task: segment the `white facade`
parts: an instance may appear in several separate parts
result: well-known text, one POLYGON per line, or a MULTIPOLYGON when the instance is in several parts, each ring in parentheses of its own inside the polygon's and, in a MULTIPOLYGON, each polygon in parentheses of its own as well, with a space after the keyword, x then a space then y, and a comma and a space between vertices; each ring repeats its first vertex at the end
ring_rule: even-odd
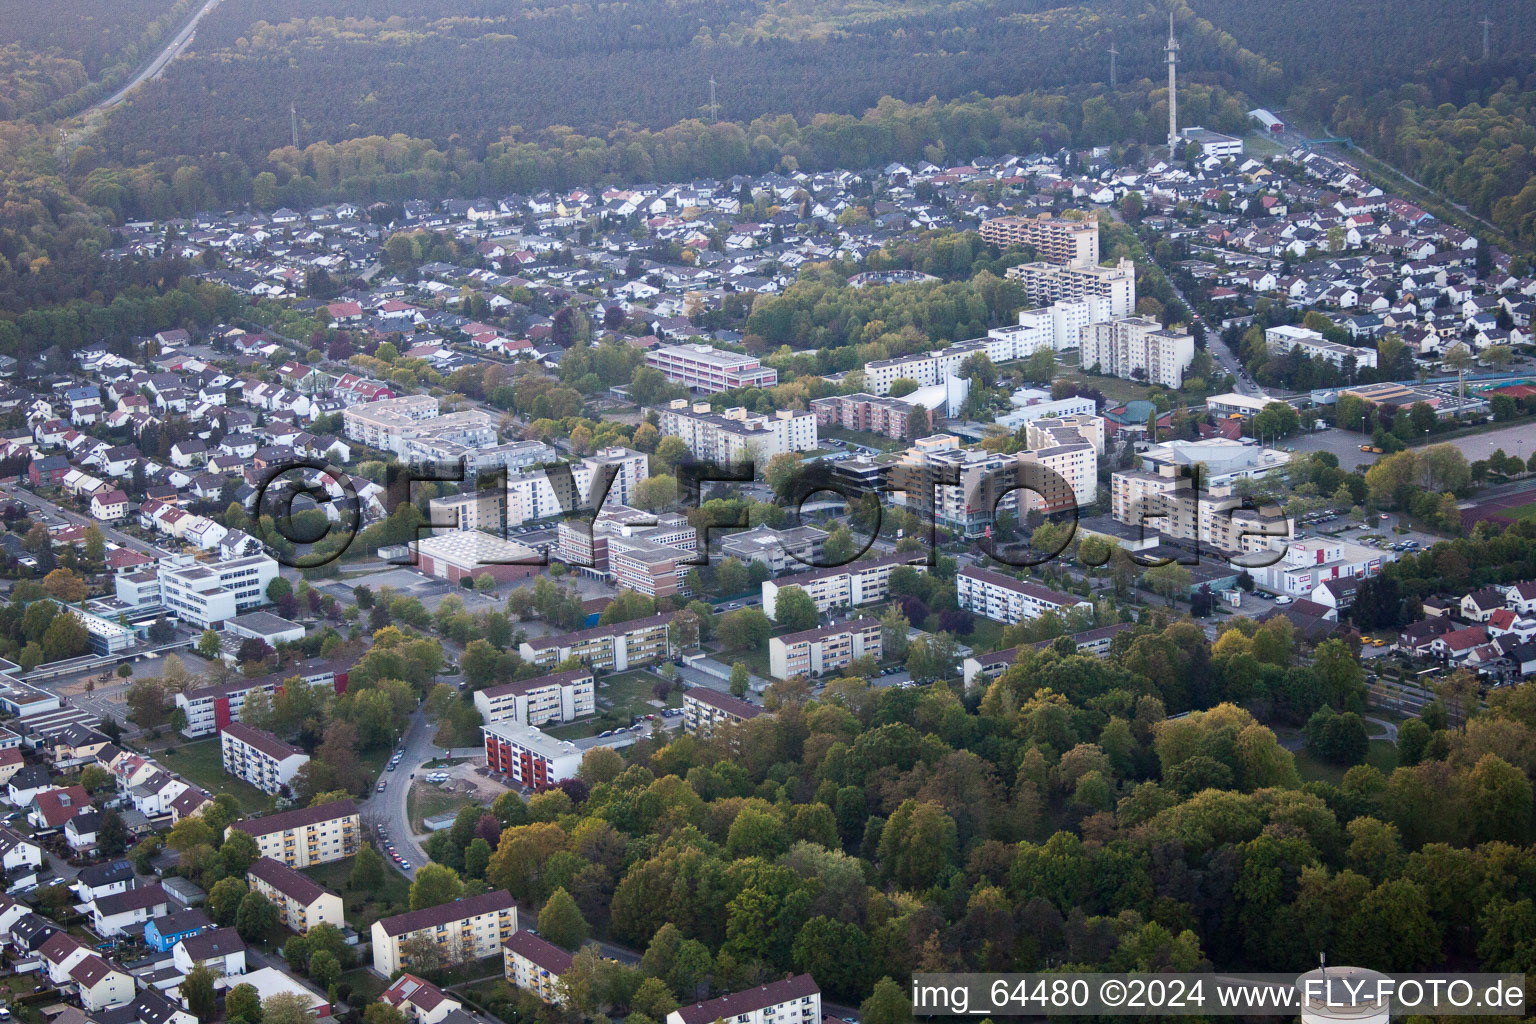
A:
POLYGON ((1305 356, 1319 358, 1336 367, 1342 368, 1347 360, 1353 359, 1357 367, 1377 368, 1379 356, 1374 348, 1358 348, 1329 341, 1320 333, 1310 329, 1286 325, 1268 328, 1265 332, 1266 344, 1270 351, 1283 354, 1298 347, 1305 356))
POLYGON ((159 572, 163 604, 168 612, 198 629, 221 628, 226 620, 267 603, 266 588, 278 574, 278 562, 266 556, 258 555, 229 560, 163 567, 159 572))
POLYGON ((1054 591, 1041 585, 1022 581, 983 568, 967 568, 956 575, 956 596, 960 607, 995 621, 1011 624, 1038 617, 1048 612, 1064 614, 1076 608, 1092 610, 1092 603, 1082 598, 1054 591))
POLYGON ((269 794, 280 795, 290 784, 296 773, 311 758, 301 750, 281 741, 272 733, 233 721, 221 731, 222 762, 225 772, 269 794))
POLYGON ((685 400, 677 400, 659 411, 659 429, 662 434, 679 437, 697 458, 724 464, 752 462, 761 470, 772 457, 782 453, 814 450, 818 444, 817 417, 810 411, 779 410, 770 415, 751 414, 742 408, 727 409, 723 414, 715 414, 707 403, 690 404, 685 400))
POLYGON ((1174 389, 1182 386, 1185 372, 1194 358, 1194 340, 1191 335, 1164 329, 1157 321, 1143 317, 1123 317, 1093 324, 1083 332, 1081 362, 1086 369, 1098 368, 1098 372, 1126 379, 1140 379, 1174 389))

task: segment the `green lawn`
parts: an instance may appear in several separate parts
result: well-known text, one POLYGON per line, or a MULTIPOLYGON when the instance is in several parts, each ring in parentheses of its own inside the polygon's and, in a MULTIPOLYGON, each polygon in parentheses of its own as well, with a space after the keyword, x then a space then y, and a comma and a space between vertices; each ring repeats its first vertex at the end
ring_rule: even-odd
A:
MULTIPOLYGON (((1304 747, 1294 752, 1298 771, 1303 782, 1322 781, 1338 786, 1348 768, 1331 764, 1313 756, 1304 747)), ((1397 765, 1397 755, 1395 745, 1383 739, 1372 739, 1370 744, 1365 763, 1373 765, 1385 774, 1390 774, 1397 765)))
POLYGON ((342 974, 339 979, 339 983, 349 985, 354 993, 360 993, 364 994, 368 1002, 376 1001, 387 986, 385 980, 380 978, 367 967, 357 967, 342 974))
POLYGON ((353 889, 349 884, 354 858, 348 858, 307 868, 302 871, 315 881, 342 896, 347 923, 365 937, 373 922, 381 918, 405 912, 409 909, 409 880, 389 866, 385 868, 383 885, 375 891, 364 892, 353 889))
POLYGON ((456 813, 460 808, 477 802, 471 795, 449 792, 431 784, 419 780, 412 783, 408 796, 408 816, 414 832, 421 835, 425 830, 423 820, 447 813, 456 813))
POLYGON ((272 799, 254 787, 225 773, 222 763, 221 745, 218 737, 169 747, 159 754, 167 767, 215 795, 227 793, 236 797, 244 814, 264 813, 271 805, 272 799))
MULTIPOLYGON (((654 688, 660 680, 652 673, 641 671, 627 671, 602 678, 597 683, 596 696, 601 710, 593 724, 629 725, 631 717, 655 712, 656 708, 649 702, 655 700, 654 688)), ((681 707, 681 697, 675 692, 669 695, 668 702, 670 706, 681 707)))
POLYGON ((1527 521, 1536 520, 1536 502, 1530 503, 1501 510, 1498 514, 1509 517, 1518 521, 1527 521))

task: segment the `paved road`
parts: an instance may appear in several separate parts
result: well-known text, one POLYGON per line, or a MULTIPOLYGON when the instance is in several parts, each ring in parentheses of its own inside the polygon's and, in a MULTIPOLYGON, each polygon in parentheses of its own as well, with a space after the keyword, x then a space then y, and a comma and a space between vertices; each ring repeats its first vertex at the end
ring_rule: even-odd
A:
POLYGON ((1398 737, 1398 725, 1387 720, 1370 716, 1362 716, 1363 721, 1380 726, 1384 731, 1384 736, 1375 738, 1382 738, 1395 744, 1398 737))
POLYGON ((99 522, 89 517, 65 510, 56 504, 18 485, 7 493, 19 502, 32 508, 47 513, 65 523, 82 525, 93 524, 99 528, 106 539, 114 543, 153 557, 162 557, 165 552, 108 524, 99 522))
POLYGON ((87 110, 88 114, 120 105, 132 91, 145 82, 159 76, 167 65, 190 44, 200 21, 218 5, 221 0, 208 0, 188 22, 152 60, 126 85, 111 96, 87 110))
POLYGON ((426 853, 412 832, 407 811, 407 797, 412 773, 419 773, 421 763, 443 755, 442 751, 431 743, 434 729, 422 708, 412 715, 404 740, 396 748, 406 751, 396 772, 384 772, 380 777, 388 782, 386 790, 382 795, 375 790, 361 806, 362 820, 371 825, 383 825, 396 849, 413 868, 402 873, 414 880, 416 869, 427 861, 426 853))

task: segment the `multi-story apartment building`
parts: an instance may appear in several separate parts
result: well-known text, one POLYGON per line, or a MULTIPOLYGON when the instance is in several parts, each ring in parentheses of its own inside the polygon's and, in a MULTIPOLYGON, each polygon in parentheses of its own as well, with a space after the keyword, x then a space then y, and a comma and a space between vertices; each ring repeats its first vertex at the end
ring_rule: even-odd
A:
POLYGON ((864 386, 871 395, 881 397, 889 395, 892 385, 898 380, 909 380, 921 387, 931 386, 938 383, 938 363, 933 353, 923 353, 867 362, 864 367, 864 386))
POLYGON ((827 533, 814 527, 804 526, 778 530, 763 524, 749 530, 727 534, 720 542, 721 557, 734 557, 745 563, 762 562, 772 574, 782 573, 786 568, 817 564, 822 559, 827 533))
POLYGON ((1128 316, 1136 306, 1135 271, 1133 263, 1127 258, 1123 258, 1113 266, 1089 266, 1075 267, 1039 262, 1018 265, 1008 269, 1005 276, 1022 284, 1030 301, 1037 305, 1049 305, 1059 301, 1093 296, 1108 302, 1108 316, 1128 316))
POLYGON ((497 440, 497 421, 492 415, 476 408, 439 415, 436 398, 423 395, 409 395, 366 404, 353 405, 343 410, 344 432, 348 438, 412 461, 422 462, 454 457, 467 449, 494 445, 497 440))
POLYGON ((429 517, 435 531, 487 531, 498 536, 504 536, 507 528, 507 494, 504 489, 469 491, 445 497, 434 498, 429 501, 429 517))
POLYGON ((1359 348, 1327 340, 1320 332, 1301 327, 1282 325, 1265 329, 1266 345, 1269 351, 1283 355, 1295 348, 1308 358, 1320 358, 1331 365, 1343 369, 1351 359, 1355 368, 1369 367, 1375 369, 1378 365, 1378 354, 1375 348, 1359 348))
POLYGON ((242 613, 268 603, 266 588, 278 574, 278 563, 264 554, 227 560, 162 566, 159 572, 162 604, 167 611, 200 630, 221 629, 226 621, 242 613))
POLYGON ((781 588, 794 585, 805 591, 822 614, 834 607, 857 607, 885 600, 889 595, 889 580, 891 572, 899 566, 908 565, 922 572, 927 570, 920 557, 909 554, 893 554, 870 560, 818 569, 765 581, 761 585, 763 611, 770 618, 776 618, 776 601, 781 588))
POLYGON ((339 694, 345 690, 348 680, 348 663, 340 660, 313 659, 290 667, 279 673, 255 679, 237 678, 229 682, 182 692, 176 695, 175 703, 187 720, 180 732, 188 738, 210 735, 240 719, 247 697, 258 689, 270 696, 288 679, 297 678, 311 686, 326 687, 339 694))
POLYGON ((1085 368, 1116 377, 1141 380, 1175 389, 1182 386, 1185 372, 1193 361, 1195 346, 1191 334, 1164 329, 1156 320, 1146 317, 1128 316, 1089 325, 1082 334, 1081 361, 1085 368))
POLYGON ((413 439, 412 448, 420 461, 462 463, 464 467, 464 488, 472 488, 477 475, 503 470, 512 473, 525 471, 560 459, 560 454, 555 448, 537 440, 518 440, 497 444, 469 444, 443 437, 413 439))
POLYGON ((1077 267, 1095 266, 1099 261, 1099 227, 1091 212, 1082 220, 1060 218, 1044 214, 1035 217, 1023 216, 1006 216, 983 221, 979 229, 983 239, 999 247, 1028 246, 1033 248, 1038 258, 1049 263, 1077 267))
POLYGON ((623 732, 578 746, 573 742, 555 738, 535 727, 518 725, 510 720, 482 725, 487 768, 516 784, 539 790, 554 786, 566 779, 574 777, 586 752, 598 746, 618 749, 631 745, 637 738, 634 733, 623 732))
POLYGON ((509 983, 532 993, 545 1003, 558 1004, 564 1002, 564 991, 560 983, 561 978, 572 966, 573 958, 571 954, 527 930, 519 930, 504 942, 504 976, 509 983))
POLYGON ((279 739, 273 733, 238 722, 232 722, 221 729, 222 762, 225 772, 271 795, 282 795, 289 787, 298 769, 311 760, 305 752, 279 739))
POLYGON ((565 723, 595 712, 595 678, 588 669, 575 669, 544 676, 501 684, 477 691, 473 701, 485 724, 508 721, 521 725, 540 726, 551 722, 565 723))
POLYGON ((1092 602, 1075 596, 1058 592, 1038 584, 1022 581, 985 568, 969 567, 956 574, 957 601, 961 607, 984 617, 1009 624, 1036 618, 1048 612, 1063 614, 1077 608, 1093 611, 1092 602))
POLYGON ((738 724, 752 719, 764 713, 763 709, 729 694, 704 686, 694 686, 683 694, 684 726, 685 732, 691 735, 707 736, 718 726, 726 724, 738 724))
POLYGON ((316 806, 306 807, 236 822, 226 828, 226 835, 232 830, 244 831, 256 841, 259 853, 294 868, 302 868, 345 858, 356 854, 361 844, 360 814, 352 800, 345 799, 316 806))
POLYGON ((342 898, 300 872, 273 858, 263 856, 252 863, 247 872, 247 881, 252 891, 262 894, 277 910, 281 924, 302 935, 317 924, 328 923, 340 928, 346 927, 342 898))
POLYGON ((408 422, 401 430, 397 453, 404 461, 420 464, 430 463, 457 456, 464 451, 496 445, 499 435, 497 418, 484 410, 470 409, 441 415, 428 420, 408 422))
POLYGON ((819 1024, 822 1020, 822 1006, 819 988, 810 974, 802 974, 703 1002, 683 1006, 667 1015, 665 1024, 715 1024, 718 1020, 730 1024, 819 1024))
POLYGON ((658 428, 662 434, 681 438, 696 458, 721 464, 753 463, 761 471, 776 454, 813 450, 818 446, 817 419, 815 413, 785 409, 778 410, 770 415, 754 414, 739 406, 715 414, 707 402, 690 403, 685 399, 677 399, 664 408, 652 410, 659 415, 658 428))
POLYGON ((846 667, 856 659, 869 657, 877 661, 883 656, 882 627, 878 619, 866 617, 772 638, 769 642, 770 674, 775 679, 787 679, 798 676, 819 677, 846 667))
POLYGON ((764 366, 754 357, 722 350, 700 344, 681 344, 655 348, 646 354, 646 364, 659 370, 670 380, 696 390, 709 393, 748 387, 768 388, 778 384, 777 370, 764 366))
POLYGON ((665 613, 643 619, 616 624, 598 626, 562 635, 533 638, 520 644, 520 654, 523 660, 540 667, 551 668, 574 656, 594 670, 621 671, 633 666, 649 664, 669 658, 673 651, 668 629, 676 613, 665 613))
POLYGON ((417 394, 350 406, 343 411, 343 431, 348 438, 381 450, 396 451, 403 442, 405 430, 410 424, 434 418, 438 415, 439 405, 435 396, 417 394))
POLYGON ((834 396, 814 400, 809 404, 819 427, 834 426, 849 430, 865 431, 899 439, 910 437, 916 429, 924 433, 932 429, 933 417, 931 410, 926 410, 914 420, 915 407, 905 402, 864 393, 834 396))
POLYGON ((1020 388, 1011 397, 1012 411, 997 416, 994 421, 1012 433, 1036 420, 1072 418, 1075 425, 1085 425, 1085 419, 1099 420, 1101 425, 1097 431, 1100 439, 1095 447, 1102 452, 1102 421, 1095 414, 1097 406, 1094 399, 1083 396, 1077 396, 1056 400, 1051 399, 1048 391, 1030 388, 1020 388))
POLYGON ((568 467, 532 470, 508 477, 506 519, 508 526, 520 526, 527 522, 558 516, 569 516, 578 510, 590 510, 601 505, 622 505, 630 502, 639 483, 649 476, 649 461, 645 454, 621 447, 610 447, 599 451, 568 467), (603 476, 612 474, 605 493, 601 493, 603 476))
POLYGON ((1175 463, 1163 463, 1155 469, 1116 472, 1111 479, 1111 515, 1117 522, 1140 529, 1145 537, 1155 535, 1176 541, 1195 541, 1228 554, 1252 554, 1269 549, 1275 541, 1282 541, 1294 535, 1294 522, 1277 506, 1261 506, 1237 493, 1232 481, 1197 491, 1192 478, 1175 463))
POLYGON ((690 552, 697 551, 697 532, 685 517, 678 513, 652 513, 622 505, 606 505, 590 520, 580 516, 561 520, 557 527, 557 556, 572 568, 589 569, 600 575, 610 572, 611 541, 641 540, 690 552))
POLYGON ((434 942, 443 964, 460 964, 500 954, 504 941, 518 930, 517 906, 507 890, 499 890, 375 921, 371 929, 373 964, 375 970, 386 977, 412 966, 403 947, 413 938, 422 937, 434 942))
POLYGON ((891 465, 884 484, 895 494, 895 502, 942 529, 970 540, 987 534, 1002 513, 1020 517, 1029 511, 1060 512, 1096 501, 1097 454, 1092 443, 1070 431, 1051 436, 1052 444, 1045 448, 1009 454, 960 447, 959 439, 946 434, 920 439, 891 465))

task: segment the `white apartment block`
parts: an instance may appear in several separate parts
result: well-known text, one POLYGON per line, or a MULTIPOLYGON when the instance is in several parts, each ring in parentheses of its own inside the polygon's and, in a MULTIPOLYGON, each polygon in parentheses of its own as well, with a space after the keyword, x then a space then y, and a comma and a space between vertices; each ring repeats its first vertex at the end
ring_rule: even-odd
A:
POLYGON ((228 560, 164 566, 159 571, 162 603, 167 612, 200 630, 222 628, 225 622, 240 614, 268 603, 266 591, 268 585, 278 574, 278 563, 264 554, 228 560))
POLYGON ((722 350, 701 343, 657 347, 646 354, 646 364, 659 370, 670 380, 696 390, 709 393, 748 387, 767 388, 778 384, 777 371, 763 365, 754 357, 722 350))
POLYGON ((504 534, 507 526, 507 502, 505 493, 490 491, 468 491, 459 494, 431 499, 429 503, 429 517, 435 531, 488 531, 499 536, 504 534))
POLYGON ((572 967, 573 959, 571 954, 525 929, 514 932, 504 943, 504 977, 510 984, 533 993, 543 1002, 557 1004, 564 1002, 564 989, 560 982, 561 977, 572 967))
POLYGON ((519 929, 516 903, 506 890, 498 890, 434 907, 394 916, 374 922, 371 929, 373 964, 375 970, 386 977, 412 966, 403 948, 413 937, 424 937, 433 941, 444 964, 460 964, 501 954, 504 941, 519 929))
POLYGON ((706 736, 722 725, 743 723, 765 713, 763 709, 731 695, 706 686, 695 686, 685 692, 683 697, 684 729, 687 734, 706 736))
POLYGON ((1135 270, 1130 259, 1122 258, 1115 266, 1072 267, 1040 262, 1018 265, 1008 269, 1005 276, 1022 284, 1030 301, 1037 305, 1049 305, 1060 300, 1094 296, 1108 301, 1110 316, 1126 316, 1133 311, 1136 303, 1135 270))
POLYGON ((277 909, 281 923, 294 932, 303 934, 316 924, 328 923, 345 929, 343 899, 302 873, 270 857, 260 857, 249 867, 246 878, 251 891, 261 893, 277 909))
POLYGON ((665 660, 673 651, 669 628, 675 613, 663 613, 649 618, 608 625, 601 625, 567 634, 533 638, 522 643, 519 652, 523 660, 540 667, 553 667, 574 656, 592 669, 607 671, 623 671, 630 667, 665 660))
POLYGON ((508 476, 504 516, 505 526, 517 527, 532 521, 570 515, 579 509, 589 509, 598 497, 593 488, 608 466, 613 468, 613 476, 604 500, 604 504, 626 504, 632 500, 637 485, 649 475, 648 456, 619 446, 601 450, 568 467, 569 477, 561 470, 537 469, 508 476))
POLYGON ((244 831, 255 840, 260 854, 297 869, 345 858, 356 854, 361 844, 360 814, 352 800, 345 799, 316 806, 306 807, 236 822, 226 828, 226 835, 232 830, 244 831))
POLYGON ((434 418, 438 415, 439 406, 437 399, 429 395, 410 395, 374 402, 350 406, 343 411, 343 430, 348 438, 381 450, 396 451, 403 442, 405 431, 410 424, 434 418))
POLYGON ((714 1024, 718 1020, 730 1024, 819 1024, 822 1020, 822 1006, 819 988, 810 974, 801 974, 704 1002, 683 1006, 667 1015, 665 1024, 714 1024))
POLYGON ((742 408, 730 408, 719 414, 714 413, 708 403, 692 403, 681 398, 658 410, 661 434, 679 437, 697 458, 722 464, 752 462, 760 473, 771 458, 782 453, 814 450, 818 444, 817 418, 813 412, 783 409, 768 415, 753 414, 742 408))
POLYGON ((769 644, 770 677, 781 680, 797 677, 819 677, 843 669, 859 658, 869 657, 877 661, 883 656, 883 644, 880 620, 864 616, 859 619, 771 638, 769 644))
POLYGON ((311 759, 305 752, 279 739, 273 733, 238 722, 232 722, 221 730, 222 761, 225 772, 271 795, 281 795, 287 790, 299 768, 311 759))
POLYGON ((1018 580, 989 569, 970 566, 956 575, 957 600, 960 607, 995 621, 1011 624, 1039 617, 1047 612, 1064 614, 1076 608, 1092 611, 1092 603, 1082 598, 1054 591, 1041 585, 1018 580))
POLYGON ((885 600, 889 595, 889 579, 892 571, 899 566, 909 565, 920 572, 926 572, 926 565, 912 554, 893 554, 872 560, 814 570, 765 581, 761 585, 763 611, 771 619, 776 618, 776 604, 779 592, 785 587, 796 586, 807 592, 820 614, 836 607, 857 607, 885 600))
POLYGON ((938 383, 938 364, 932 353, 924 353, 868 362, 864 365, 865 380, 864 391, 878 397, 888 396, 894 381, 902 379, 910 380, 920 386, 930 386, 938 383))
POLYGON ((1081 363, 1084 368, 1120 378, 1142 380, 1174 389, 1182 386, 1185 372, 1194 358, 1194 338, 1189 334, 1164 329, 1157 321, 1144 317, 1122 317, 1090 325, 1082 334, 1081 363))
POLYGON ((1111 516, 1118 522, 1140 529, 1145 537, 1159 536, 1175 540, 1195 541, 1229 554, 1252 554, 1269 549, 1274 541, 1288 538, 1294 535, 1294 523, 1277 508, 1245 507, 1254 503, 1235 494, 1231 484, 1214 487, 1196 494, 1189 477, 1179 475, 1174 467, 1166 466, 1155 472, 1144 470, 1119 472, 1112 476, 1111 516))
POLYGON ((1335 367, 1343 369, 1345 362, 1353 358, 1356 368, 1366 367, 1373 368, 1378 367, 1378 352, 1373 348, 1358 348, 1327 340, 1321 333, 1310 329, 1285 325, 1268 328, 1265 332, 1266 345, 1271 352, 1282 354, 1288 353, 1292 348, 1299 348, 1305 356, 1320 358, 1335 367))
POLYGON ((509 721, 522 725, 540 726, 550 723, 566 723, 584 715, 595 714, 595 681, 592 673, 585 669, 575 669, 549 675, 497 685, 478 691, 474 695, 474 703, 485 724, 509 721))

